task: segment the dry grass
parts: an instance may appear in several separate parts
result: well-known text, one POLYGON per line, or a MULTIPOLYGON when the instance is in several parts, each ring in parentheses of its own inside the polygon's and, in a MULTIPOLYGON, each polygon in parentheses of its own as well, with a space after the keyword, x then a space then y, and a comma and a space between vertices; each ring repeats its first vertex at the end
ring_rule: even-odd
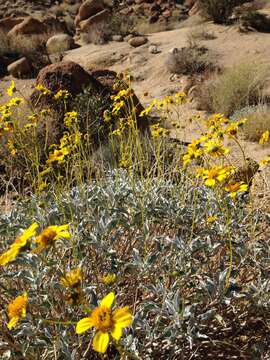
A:
POLYGON ((262 104, 254 107, 250 107, 245 110, 239 112, 236 116, 238 117, 240 115, 248 120, 243 127, 242 131, 244 138, 250 141, 258 142, 262 135, 266 130, 270 131, 270 107, 262 104))
POLYGON ((246 106, 259 104, 263 99, 263 90, 269 79, 270 74, 270 70, 267 65, 251 62, 249 63, 241 63, 231 68, 224 71, 224 73, 209 81, 201 88, 199 96, 200 103, 200 107, 210 112, 219 112, 227 116, 231 115, 235 112, 246 106))
POLYGON ((203 24, 193 27, 188 31, 187 36, 187 40, 189 44, 195 44, 199 41, 208 40, 212 40, 216 38, 215 34, 209 30, 205 24, 203 24))

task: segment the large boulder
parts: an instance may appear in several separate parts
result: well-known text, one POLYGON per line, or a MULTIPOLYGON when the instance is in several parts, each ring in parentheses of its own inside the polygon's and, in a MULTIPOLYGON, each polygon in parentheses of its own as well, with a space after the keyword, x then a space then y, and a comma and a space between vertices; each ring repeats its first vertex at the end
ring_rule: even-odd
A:
POLYGON ((45 17, 44 19, 40 20, 37 19, 31 16, 25 18, 16 25, 8 32, 8 36, 29 35, 36 35, 45 34, 51 32, 64 32, 67 30, 66 25, 64 21, 61 21, 55 17, 51 16, 45 17))
POLYGON ((74 48, 75 45, 74 40, 70 35, 66 34, 57 34, 48 39, 46 46, 48 54, 50 54, 61 53, 71 49, 74 48))
POLYGON ((20 78, 30 74, 32 70, 31 64, 30 64, 29 60, 25 57, 22 58, 12 63, 7 67, 8 73, 14 77, 20 78))
POLYGON ((108 18, 109 18, 110 12, 108 9, 105 9, 100 12, 92 16, 87 19, 82 21, 79 23, 80 31, 83 33, 91 32, 91 30, 96 24, 104 22, 107 22, 108 18))
POLYGON ((15 26, 24 21, 24 18, 22 17, 14 17, 8 16, 10 17, 6 17, 0 20, 0 31, 7 33, 15 26))
POLYGON ((46 26, 40 21, 30 16, 26 18, 23 21, 16 25, 9 31, 8 36, 27 35, 32 35, 41 34, 45 32, 46 32, 46 26))
POLYGON ((42 85, 46 88, 50 90, 51 93, 45 96, 40 97, 39 91, 35 90, 30 98, 34 104, 39 97, 41 101, 42 99, 42 104, 47 103, 53 103, 53 95, 57 93, 60 90, 66 90, 73 96, 75 96, 82 92, 83 92, 84 88, 91 86, 96 91, 102 91, 103 87, 97 80, 86 71, 78 64, 71 61, 65 61, 49 65, 40 70, 36 80, 36 85, 42 85))
POLYGON ((102 0, 87 0, 83 2, 79 9, 78 15, 77 16, 77 20, 76 20, 78 23, 83 20, 87 19, 92 16, 96 14, 105 9, 105 7, 102 0))

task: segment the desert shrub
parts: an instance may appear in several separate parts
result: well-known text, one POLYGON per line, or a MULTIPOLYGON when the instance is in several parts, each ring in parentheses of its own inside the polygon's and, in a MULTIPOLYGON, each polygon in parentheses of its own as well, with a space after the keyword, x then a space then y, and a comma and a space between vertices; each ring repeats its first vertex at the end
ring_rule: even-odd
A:
POLYGON ((240 20, 241 20, 241 27, 248 30, 249 29, 254 29, 260 32, 264 32, 269 33, 270 31, 270 20, 269 16, 266 15, 255 11, 250 11, 243 15, 240 20))
POLYGON ((270 72, 268 66, 251 62, 253 63, 241 63, 236 65, 231 68, 225 70, 223 74, 219 75, 214 79, 206 82, 201 89, 198 97, 201 108, 202 108, 210 112, 220 112, 226 116, 231 115, 236 111, 246 106, 256 104, 263 100, 262 91, 268 80, 270 72))
POLYGON ((201 73, 207 71, 212 71, 215 67, 211 55, 206 47, 197 45, 190 44, 189 46, 179 49, 175 48, 170 52, 166 61, 166 66, 168 70, 172 73, 188 75, 197 73, 201 73))
POLYGON ((211 33, 205 24, 204 25, 200 25, 192 27, 190 29, 187 34, 187 40, 189 44, 194 46, 195 45, 200 41, 207 40, 212 40, 216 38, 215 34, 212 31, 211 33))
POLYGON ((262 104, 262 105, 253 106, 249 106, 244 108, 237 112, 233 115, 233 119, 245 118, 247 121, 242 128, 242 133, 245 139, 256 142, 260 142, 259 141, 263 133, 270 130, 270 107, 262 104))
POLYGON ((229 19, 232 14, 235 7, 247 2, 247 0, 199 0, 199 5, 203 12, 205 16, 217 23, 225 23, 229 21, 229 19))
POLYGON ((33 252, 36 246, 34 241, 29 241, 29 248, 23 250, 12 263, 5 265, 1 274, 1 303, 4 308, 17 296, 27 290, 28 304, 25 318, 20 318, 15 328, 9 330, 6 325, 9 320, 5 310, 1 314, 2 330, 0 336, 3 351, 9 351, 10 360, 23 356, 31 359, 72 358, 76 360, 85 358, 100 359, 92 347, 94 328, 79 336, 75 332, 77 322, 90 314, 104 296, 111 292, 117 294, 117 307, 129 305, 133 315, 133 322, 117 344, 111 337, 107 357, 113 360, 119 359, 119 352, 132 359, 178 359, 183 356, 192 356, 195 350, 199 358, 203 358, 207 352, 214 358, 221 356, 225 359, 242 356, 264 357, 268 354, 269 282, 267 271, 261 271, 269 263, 266 238, 261 237, 259 242, 251 240, 250 233, 255 226, 263 225, 266 217, 259 210, 245 211, 227 198, 218 203, 211 189, 195 186, 187 179, 181 186, 155 179, 134 181, 126 171, 109 172, 103 181, 77 187, 56 197, 54 193, 48 193, 42 197, 32 197, 26 201, 18 202, 11 212, 0 216, 1 242, 1 254, 21 230, 36 222, 39 226, 38 234, 49 225, 59 226, 69 223, 69 231, 73 237, 59 239, 52 245, 38 253, 33 252), (82 277, 75 286, 65 284, 60 280, 69 270, 81 268, 82 277), (233 242, 233 271, 229 277, 229 265, 228 238, 233 242), (114 274, 111 283, 104 282, 103 275, 114 274), (228 225, 228 213, 221 212, 221 205, 228 209, 232 225, 228 225), (212 223, 207 222, 208 217, 215 215, 216 221, 212 223), (10 333, 16 335, 14 341, 9 342, 10 333), (224 327, 229 322, 230 328, 224 327))

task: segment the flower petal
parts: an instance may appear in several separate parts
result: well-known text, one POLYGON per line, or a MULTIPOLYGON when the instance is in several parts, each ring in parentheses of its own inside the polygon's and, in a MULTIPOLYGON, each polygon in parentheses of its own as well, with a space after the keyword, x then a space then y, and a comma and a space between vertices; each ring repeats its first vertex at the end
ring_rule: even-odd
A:
POLYGON ((101 353, 105 353, 108 347, 109 343, 109 335, 108 333, 104 333, 100 331, 98 332, 97 332, 93 339, 93 349, 96 351, 101 353))
POLYGON ((132 323, 133 320, 131 312, 129 307, 127 306, 124 307, 117 310, 113 313, 113 320, 115 323, 116 327, 120 327, 122 328, 129 327, 132 323))
POLYGON ((122 327, 120 326, 115 326, 111 333, 112 337, 116 340, 119 341, 122 335, 122 327))
POLYGON ((17 315, 16 317, 12 317, 7 326, 8 326, 8 329, 12 329, 17 323, 19 321, 19 317, 17 315))
POLYGON ((86 331, 90 328, 93 327, 93 323, 91 317, 86 317, 88 318, 84 318, 79 321, 76 326, 76 333, 79 334, 80 334, 86 331))
POLYGON ((113 303, 115 298, 115 294, 112 292, 111 292, 103 298, 100 303, 100 306, 104 306, 108 308, 112 308, 111 307, 113 303))

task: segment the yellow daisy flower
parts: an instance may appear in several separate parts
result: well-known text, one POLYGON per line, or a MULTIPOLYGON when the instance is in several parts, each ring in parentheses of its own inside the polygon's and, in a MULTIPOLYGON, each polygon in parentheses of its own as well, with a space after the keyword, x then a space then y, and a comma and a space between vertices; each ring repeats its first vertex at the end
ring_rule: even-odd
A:
POLYGON ((68 156, 69 152, 69 149, 66 147, 62 147, 60 150, 56 149, 55 148, 54 152, 49 154, 49 158, 46 162, 50 165, 50 164, 58 162, 59 164, 63 163, 64 160, 67 154, 68 156))
POLYGON ((93 349, 98 352, 105 353, 108 347, 110 340, 110 335, 114 340, 119 341, 123 334, 123 329, 131 326, 133 320, 131 312, 128 306, 119 309, 112 312, 111 308, 115 298, 114 292, 111 292, 101 300, 100 305, 94 309, 89 317, 84 318, 77 323, 76 329, 76 333, 80 334, 84 332, 93 327, 97 330, 97 331, 93 339, 93 349))
POLYGON ((206 153, 212 156, 217 157, 226 155, 229 151, 229 149, 225 147, 220 143, 215 140, 210 140, 204 144, 204 146, 206 153))
POLYGON ((248 191, 248 185, 243 182, 233 182, 231 183, 230 183, 225 186, 225 190, 231 194, 229 195, 233 198, 235 198, 238 193, 243 193, 248 191))
POLYGON ((260 165, 265 166, 269 164, 270 162, 270 156, 269 154, 266 158, 260 161, 260 165))
POLYGON ((109 273, 104 275, 103 275, 101 279, 101 280, 103 283, 104 284, 109 286, 115 283, 116 279, 116 274, 114 273, 109 273))
POLYGON ((34 252, 39 252, 43 250, 43 249, 47 249, 54 245, 55 241, 61 238, 68 239, 72 236, 68 230, 69 226, 70 225, 66 224, 64 225, 55 225, 46 227, 41 233, 37 236, 35 241, 38 245, 34 252))
POLYGON ((8 328, 11 329, 16 325, 18 321, 26 316, 26 308, 27 310, 28 300, 27 293, 25 292, 24 294, 17 297, 8 305, 8 315, 10 320, 8 324, 8 328))
POLYGON ((264 132, 261 137, 259 141, 259 144, 263 145, 264 144, 269 141, 270 137, 270 133, 268 130, 264 132))
POLYGON ((60 281, 63 286, 72 288, 80 286, 82 279, 82 275, 81 268, 76 268, 66 273, 65 276, 61 277, 60 281))
POLYGON ((39 91, 44 95, 50 94, 51 92, 51 91, 41 84, 37 84, 35 87, 35 89, 39 91))
POLYGON ((214 168, 208 169, 203 172, 202 177, 204 179, 205 183, 205 185, 211 187, 215 186, 217 182, 221 182, 227 178, 232 172, 233 171, 233 167, 227 166, 229 167, 216 166, 214 168))
POLYGON ((208 224, 212 224, 216 222, 217 218, 217 216, 213 215, 214 216, 209 216, 206 220, 206 221, 208 224))
POLYGON ((38 224, 37 223, 33 223, 30 227, 23 231, 22 235, 16 238, 7 251, 0 255, 0 265, 4 266, 12 261, 16 258, 18 254, 27 249, 28 245, 28 240, 32 237, 36 235, 36 229, 38 228, 38 224))

